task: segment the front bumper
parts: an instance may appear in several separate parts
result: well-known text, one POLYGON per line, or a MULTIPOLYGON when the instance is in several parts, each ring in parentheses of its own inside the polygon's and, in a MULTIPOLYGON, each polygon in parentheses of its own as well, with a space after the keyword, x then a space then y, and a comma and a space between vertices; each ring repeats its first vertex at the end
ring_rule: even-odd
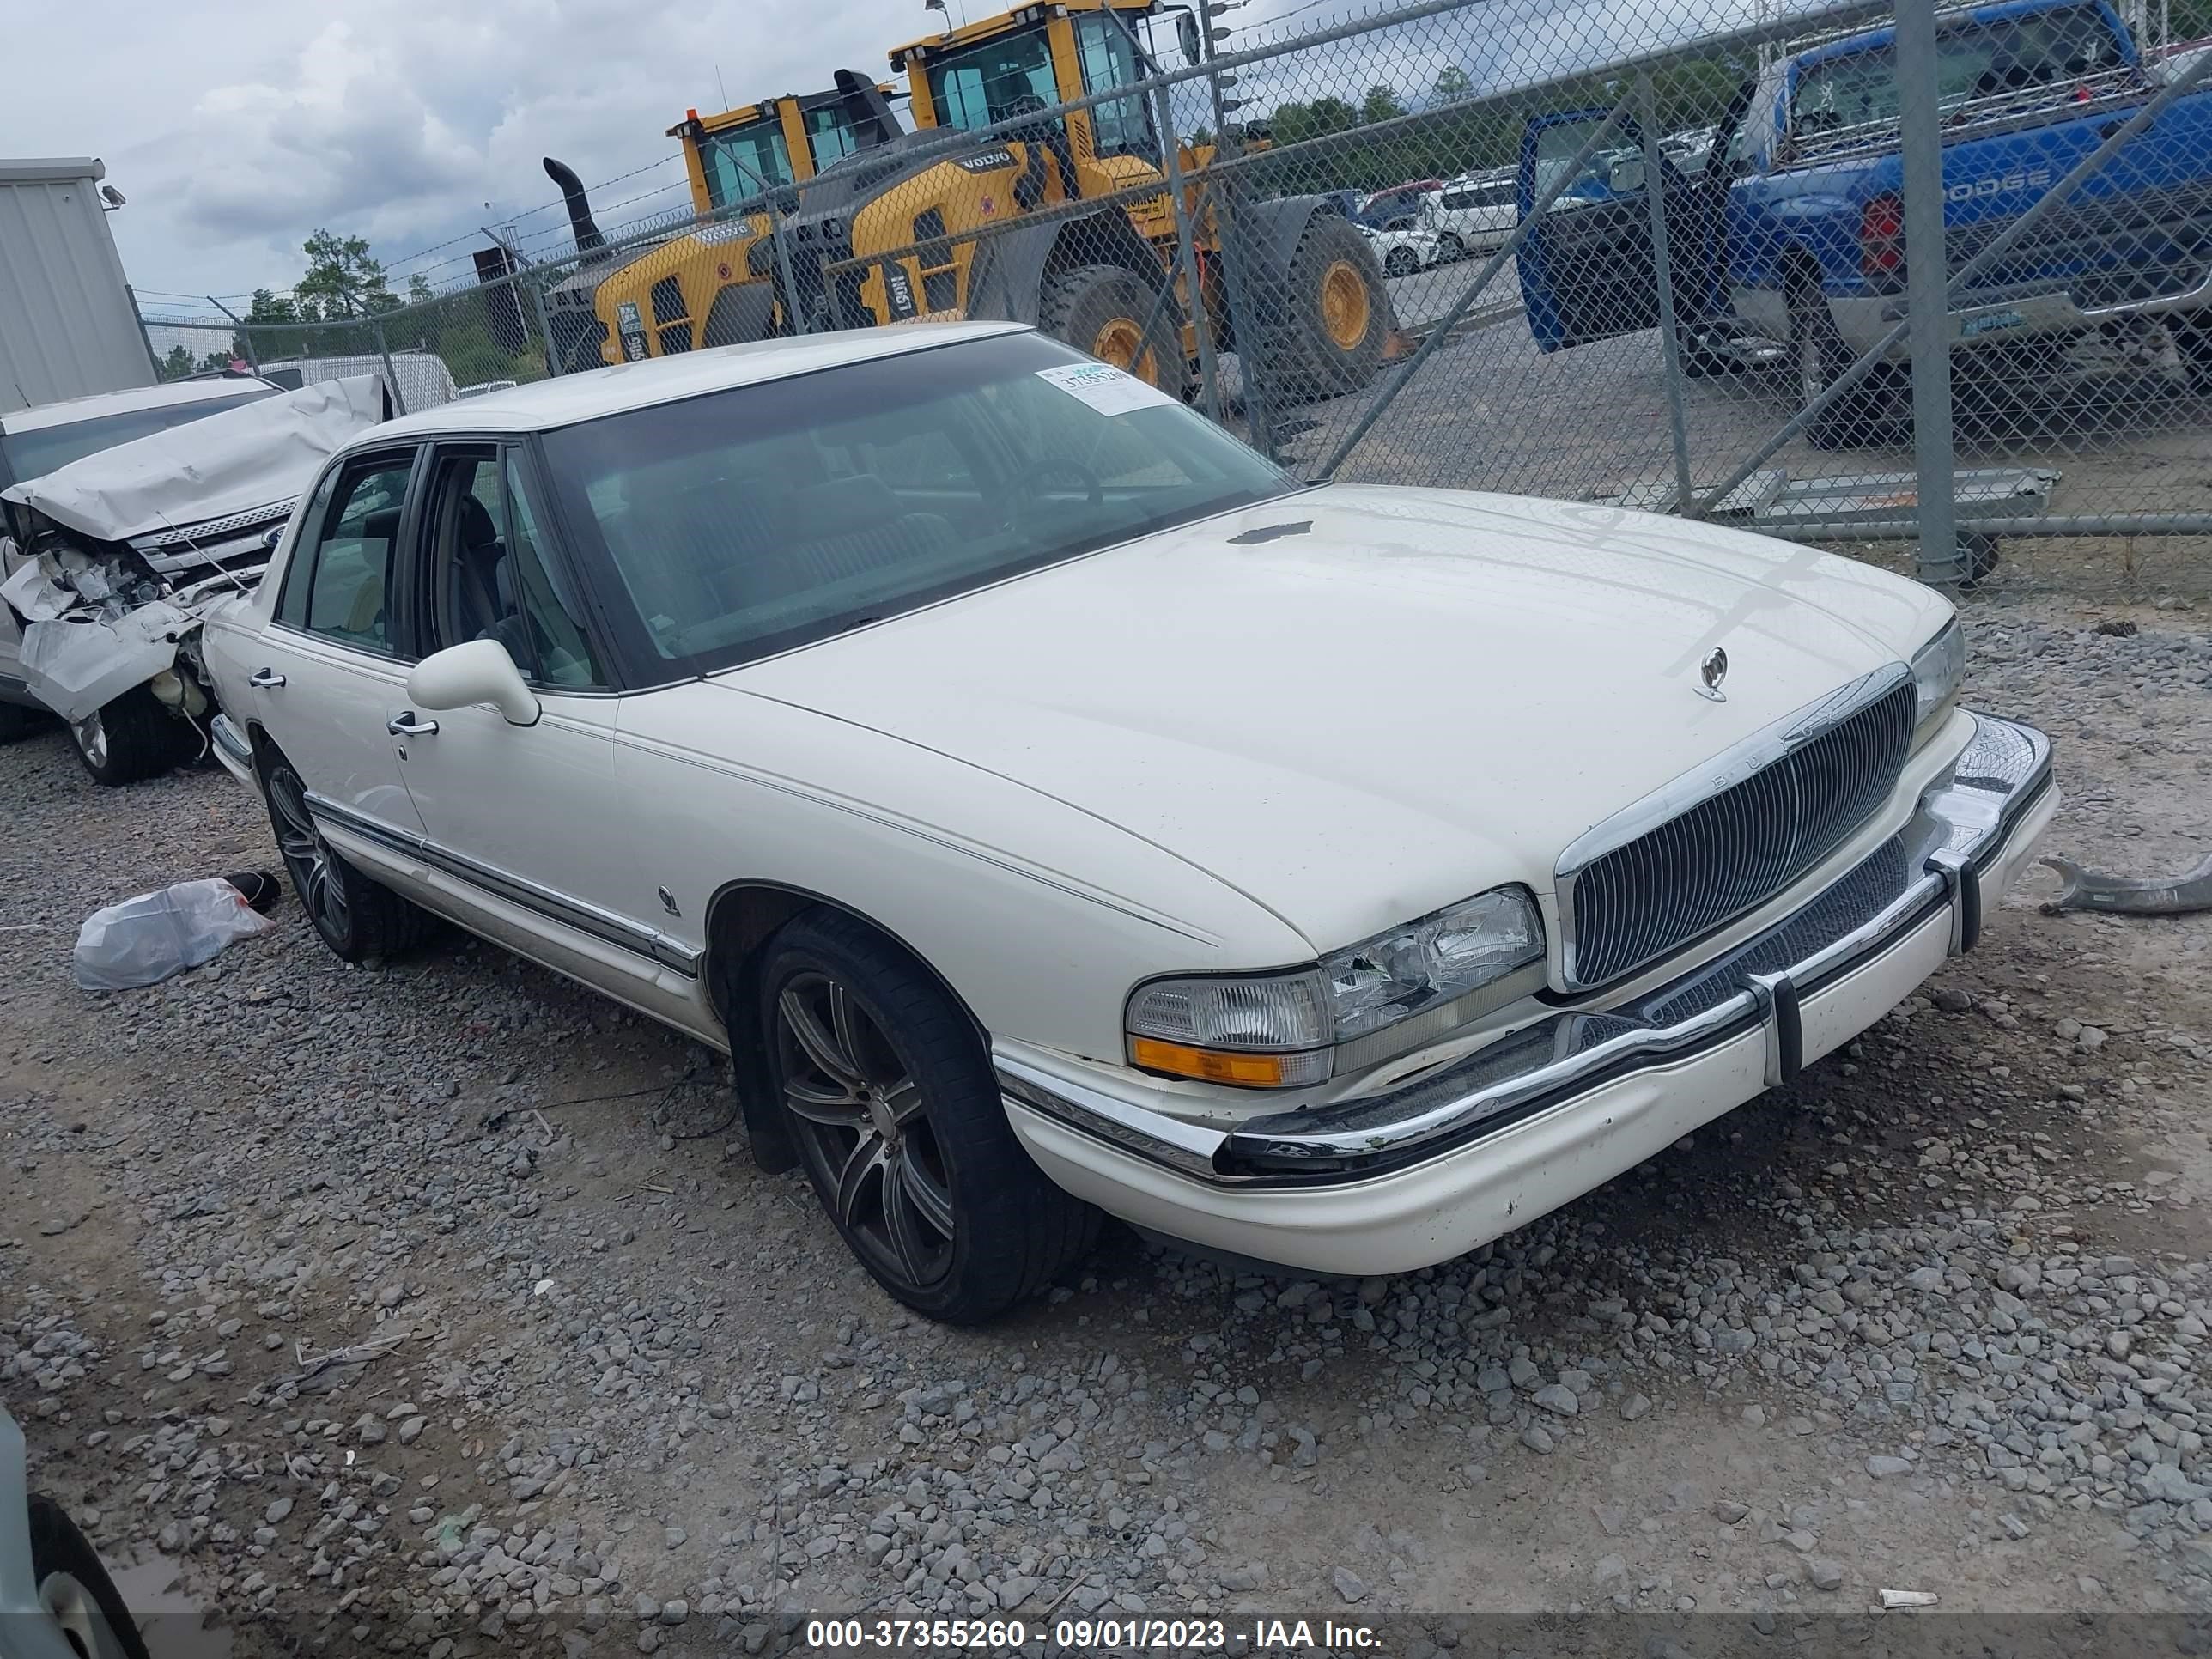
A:
POLYGON ((258 787, 253 767, 253 757, 250 742, 225 714, 217 713, 211 720, 212 749, 218 760, 236 780, 258 792, 258 787))
POLYGON ((1928 791, 1907 827, 1802 908, 1743 944, 1622 1006, 1551 1014, 1462 1058, 1377 1095, 1212 1127, 1169 1116, 1112 1094, 1099 1073, 999 1044, 994 1053, 1005 1103, 1016 1133, 1047 1175, 1072 1192, 1141 1225, 1224 1250, 1316 1271, 1362 1274, 1412 1270, 1463 1253, 1588 1191, 1850 1041, 1911 993, 1945 959, 1973 947, 1984 917, 2026 864, 2058 805, 2046 738, 2031 727, 1978 715, 1976 732, 1945 781, 1928 791))

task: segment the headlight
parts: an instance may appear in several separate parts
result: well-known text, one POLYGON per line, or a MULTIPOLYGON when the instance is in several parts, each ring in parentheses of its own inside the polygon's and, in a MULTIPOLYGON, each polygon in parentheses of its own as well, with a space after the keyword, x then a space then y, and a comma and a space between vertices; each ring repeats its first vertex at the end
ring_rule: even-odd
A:
POLYGON ((1930 732, 1948 713, 1960 691, 1966 665, 1966 647, 1960 623, 1954 617, 1938 635, 1915 653, 1911 665, 1916 691, 1916 739, 1930 732))
POLYGON ((1290 1087, 1321 1082, 1331 1075, 1334 1046, 1381 1030, 1421 1012, 1449 1002, 1540 958, 1544 946, 1540 914, 1530 891, 1514 885, 1484 893, 1325 957, 1318 967, 1293 974, 1246 977, 1213 976, 1157 981, 1138 988, 1124 1018, 1132 1064, 1155 1072, 1249 1086, 1290 1087))

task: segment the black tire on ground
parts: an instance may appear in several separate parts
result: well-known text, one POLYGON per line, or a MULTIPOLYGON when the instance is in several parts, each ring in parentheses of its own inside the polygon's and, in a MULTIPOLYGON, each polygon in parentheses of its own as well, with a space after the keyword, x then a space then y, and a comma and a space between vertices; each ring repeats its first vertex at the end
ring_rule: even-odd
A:
POLYGON ((1710 323, 1685 326, 1678 340, 1679 356, 1685 375, 1695 379, 1714 378, 1740 372, 1744 365, 1741 359, 1731 352, 1717 348, 1713 343, 1723 331, 1710 323))
POLYGON ((1066 269, 1047 277, 1040 299, 1040 326, 1043 331, 1105 362, 1124 369, 1171 396, 1183 397, 1188 372, 1182 343, 1182 311, 1171 295, 1163 301, 1157 288, 1130 270, 1118 265, 1092 264, 1066 269))
POLYGON ((398 956, 419 945, 434 921, 428 913, 355 868, 325 839, 307 804, 305 787, 289 761, 273 748, 263 755, 258 769, 271 826, 297 898, 319 936, 334 954, 348 963, 398 956))
POLYGON ((32 1494, 27 1505, 33 1577, 40 1603, 60 1626, 65 1641, 88 1659, 148 1659, 148 1650, 136 1624, 98 1554, 59 1504, 41 1494, 32 1494))
POLYGON ((1024 1152, 1010 1127, 985 1046, 973 1022, 937 980, 863 922, 838 912, 817 908, 790 921, 768 945, 757 987, 772 1081, 788 1114, 800 1158, 833 1223, 868 1272, 896 1298, 931 1318, 957 1324, 980 1323, 1037 1294, 1095 1245, 1102 1215, 1049 1182, 1024 1152))
POLYGON ((1419 256, 1408 249, 1398 248, 1391 250, 1385 257, 1383 266, 1386 277, 1402 277, 1417 274, 1420 268, 1419 256))
MULTIPOLYGON (((1861 447, 1899 436, 1899 391, 1905 377, 1898 365, 1880 365, 1850 390, 1831 400, 1807 427, 1805 435, 1814 447, 1826 450, 1861 447)), ((1855 357, 1839 335, 1818 288, 1802 282, 1792 288, 1790 295, 1790 347, 1802 410, 1850 368, 1855 357)), ((1904 403, 1903 427, 1910 433, 1909 401, 1904 403)))
POLYGON ((1285 270, 1261 288, 1274 299, 1249 335, 1259 341, 1267 393, 1286 401, 1316 401, 1362 390, 1378 372, 1393 319, 1379 263, 1362 232, 1340 215, 1320 211, 1309 221, 1285 270))
POLYGON ((83 720, 69 723, 72 744, 87 772, 99 783, 114 787, 162 775, 184 763, 198 748, 197 735, 188 723, 162 706, 143 684, 111 701, 83 720))
POLYGON ((1438 245, 1439 263, 1456 263, 1467 258, 1467 250, 1456 233, 1446 232, 1440 234, 1438 245))

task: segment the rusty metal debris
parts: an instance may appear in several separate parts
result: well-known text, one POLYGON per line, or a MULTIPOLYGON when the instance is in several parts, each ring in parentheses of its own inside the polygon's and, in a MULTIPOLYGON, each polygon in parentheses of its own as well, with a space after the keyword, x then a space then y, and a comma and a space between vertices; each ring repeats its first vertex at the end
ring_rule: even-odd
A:
POLYGON ((2142 878, 2113 876, 2094 872, 2060 857, 2045 857, 2040 862, 2058 872, 2064 884, 2058 896, 2039 906, 2045 915, 2056 915, 2069 909, 2090 909, 2111 914, 2138 915, 2176 915, 2212 909, 2212 856, 2188 873, 2178 877, 2142 878))

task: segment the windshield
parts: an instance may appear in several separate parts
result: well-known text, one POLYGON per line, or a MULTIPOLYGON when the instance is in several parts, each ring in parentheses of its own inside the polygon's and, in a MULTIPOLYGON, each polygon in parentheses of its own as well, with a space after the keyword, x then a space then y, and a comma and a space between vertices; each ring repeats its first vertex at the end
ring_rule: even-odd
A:
POLYGON ((722 208, 757 197, 767 185, 788 185, 794 183, 787 149, 778 118, 772 114, 748 125, 704 137, 698 144, 702 167, 712 206, 722 208))
MULTIPOLYGON (((1081 15, 1075 20, 1075 34, 1085 95, 1135 83, 1142 76, 1132 40, 1121 21, 1102 11, 1081 15)), ((1090 113, 1097 155, 1127 155, 1157 160, 1159 153, 1148 110, 1142 96, 1094 106, 1090 113)))
POLYGON ((930 62, 927 79, 938 125, 975 131, 1021 114, 1036 112, 1059 102, 1047 35, 1042 28, 1000 36, 930 62))
POLYGON ((840 160, 858 151, 860 146, 851 114, 841 100, 836 105, 805 111, 803 118, 814 169, 818 173, 840 160))
POLYGON ((5 446, 6 471, 14 483, 31 482, 86 456, 277 394, 274 388, 257 385, 235 395, 129 411, 6 434, 0 441, 5 446))
POLYGON ((586 562, 611 574, 617 626, 634 656, 709 673, 1143 534, 1292 491, 1297 483, 1203 417, 1135 380, 1038 335, 974 339, 606 417, 546 435, 545 455, 586 562))
MULTIPOLYGON (((2083 77, 2123 67, 2119 43, 2099 8, 2084 6, 2000 19, 1948 30, 1938 38, 1936 74, 1939 106, 1947 110, 1976 100, 2008 96, 2044 87, 2065 86, 2083 77)), ((1801 137, 1899 119, 1899 103, 1893 44, 1814 63, 1799 78, 1792 104, 1792 131, 1801 137)))

